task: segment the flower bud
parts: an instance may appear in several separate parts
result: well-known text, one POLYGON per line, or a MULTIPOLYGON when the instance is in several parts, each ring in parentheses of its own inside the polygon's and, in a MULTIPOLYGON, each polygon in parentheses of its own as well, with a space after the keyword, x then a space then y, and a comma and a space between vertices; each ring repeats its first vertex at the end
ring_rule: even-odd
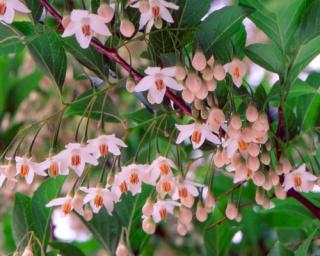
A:
POLYGON ((247 164, 248 168, 254 171, 257 171, 258 170, 260 166, 260 162, 258 158, 256 157, 249 156, 247 160, 247 164))
POLYGON ((196 94, 197 95, 195 95, 198 99, 203 100, 208 96, 208 90, 206 84, 207 83, 202 83, 202 85, 200 89, 196 94))
POLYGON ((241 222, 242 218, 242 214, 239 212, 236 218, 237 223, 238 222, 241 222))
POLYGON ((120 25, 120 33, 124 36, 128 38, 132 36, 133 35, 135 31, 135 27, 134 25, 130 20, 126 19, 122 19, 120 25))
POLYGON ((16 166, 11 162, 10 161, 5 171, 5 176, 9 178, 14 178, 16 175, 16 166))
POLYGON ((265 209, 269 209, 271 205, 271 200, 270 202, 269 198, 265 198, 264 202, 262 203, 262 207, 265 209))
POLYGON ((241 134, 241 138, 244 142, 248 143, 252 141, 253 137, 252 130, 250 127, 246 127, 242 129, 241 134))
POLYGON ((136 85, 133 79, 129 78, 128 78, 126 82, 126 88, 129 93, 133 93, 135 88, 135 84, 136 85))
POLYGON ((268 143, 267 142, 265 146, 267 151, 270 151, 272 149, 272 145, 270 141, 268 143))
POLYGON ((32 248, 29 244, 25 249, 22 255, 23 256, 33 256, 34 255, 32 251, 32 248))
POLYGON ((201 80, 197 75, 196 73, 192 72, 190 73, 189 73, 185 83, 186 83, 187 88, 193 93, 196 94, 200 89, 202 85, 202 81, 201 80))
POLYGON ((185 206, 189 208, 191 208, 193 206, 194 202, 194 200, 195 200, 193 196, 190 195, 185 198, 181 198, 181 203, 185 206))
POLYGON ((270 179, 268 177, 263 185, 263 188, 268 191, 270 191, 272 187, 272 184, 270 179))
POLYGON ((280 159, 280 161, 283 173, 285 173, 285 174, 290 172, 292 170, 292 166, 289 161, 286 157, 281 156, 280 159))
POLYGON ((238 209, 234 203, 230 202, 229 202, 226 209, 225 213, 227 218, 231 220, 234 220, 238 215, 238 209))
POLYGON ((248 153, 253 157, 257 157, 259 155, 260 149, 259 145, 255 143, 250 143, 248 146, 248 153))
POLYGON ((177 231, 179 235, 184 236, 186 235, 188 231, 187 226, 179 222, 178 221, 177 227, 177 231))
POLYGON ((270 180, 272 185, 275 186, 279 184, 280 180, 279 176, 274 172, 272 171, 271 170, 269 174, 269 178, 270 180))
POLYGON ((265 200, 265 197, 264 192, 259 189, 256 190, 255 199, 258 205, 262 205, 265 200))
POLYGON ((214 77, 216 80, 220 81, 224 79, 225 79, 226 74, 225 70, 223 66, 219 64, 216 64, 213 69, 214 77))
POLYGON ((184 80, 186 76, 186 72, 184 67, 180 65, 176 65, 176 74, 175 76, 178 81, 182 81, 184 80))
POLYGON ((249 105, 246 112, 246 117, 249 122, 255 122, 258 118, 259 112, 258 114, 257 108, 253 105, 249 105))
POLYGON ((192 221, 193 214, 191 210, 183 206, 182 205, 179 209, 179 216, 178 214, 179 220, 180 222, 187 225, 188 224, 192 221))
POLYGON ((202 108, 200 112, 201 118, 205 120, 207 120, 209 115, 209 113, 207 109, 206 108, 202 108))
POLYGON ((271 161, 271 159, 268 153, 267 152, 263 152, 260 157, 260 161, 265 165, 269 165, 271 161))
POLYGON ((187 88, 185 88, 182 92, 182 97, 184 101, 188 103, 192 103, 194 101, 195 97, 193 93, 187 88))
POLYGON ((232 127, 233 128, 237 130, 239 130, 241 128, 242 124, 242 122, 240 116, 237 114, 232 114, 231 121, 230 119, 230 124, 232 127))
POLYGON ((201 71, 205 69, 207 63, 206 62, 206 58, 202 51, 201 50, 197 50, 194 55, 192 61, 192 65, 195 70, 200 71, 201 71))
POLYGON ((276 185, 274 189, 275 195, 278 199, 285 199, 287 195, 286 194, 286 193, 281 185, 282 184, 277 184, 279 185, 276 185))
POLYGON ((202 78, 207 81, 209 81, 213 79, 213 71, 210 67, 206 67, 202 72, 202 78))
POLYGON ((147 217, 151 216, 152 212, 153 212, 153 208, 154 204, 149 198, 145 203, 142 209, 142 212, 144 216, 149 216, 147 217))
POLYGON ((145 233, 149 234, 151 234, 149 235, 154 234, 154 233, 156 229, 156 225, 154 221, 150 218, 145 218, 142 223, 142 227, 145 233))
POLYGON ((196 211, 196 217, 198 221, 203 222, 207 220, 208 216, 208 214, 206 208, 205 208, 200 204, 202 203, 198 203, 196 211))
POLYGON ((78 193, 77 192, 73 198, 72 202, 75 209, 80 209, 78 210, 82 211, 83 205, 83 196, 80 194, 78 193))
POLYGON ((63 16, 61 23, 64 28, 65 28, 69 25, 70 21, 70 15, 67 15, 63 16))
POLYGON ((215 91, 215 90, 217 86, 217 84, 215 80, 211 80, 209 81, 205 81, 207 88, 209 92, 215 91))
POLYGON ((225 163, 224 163, 220 149, 219 151, 218 149, 214 155, 213 160, 216 167, 219 168, 223 167, 225 163))
POLYGON ((209 190, 208 188, 208 190, 205 201, 205 208, 207 208, 207 210, 211 211, 213 207, 214 208, 215 206, 215 200, 212 194, 209 190))
POLYGON ((233 128, 233 126, 229 125, 227 131, 227 132, 229 136, 230 137, 236 139, 240 137, 241 131, 237 129, 233 128))
POLYGON ((104 18, 106 23, 108 23, 112 20, 114 15, 114 11, 112 7, 107 4, 101 4, 97 11, 98 15, 103 17, 104 18))
POLYGON ((91 221, 93 217, 93 213, 90 207, 86 206, 84 210, 84 219, 87 221, 91 221))
POLYGON ((262 172, 258 171, 254 172, 252 179, 255 185, 260 186, 262 186, 265 182, 265 176, 262 172))
POLYGON ((117 247, 116 252, 115 251, 116 256, 128 256, 129 254, 128 248, 126 246, 122 241, 120 241, 117 247))

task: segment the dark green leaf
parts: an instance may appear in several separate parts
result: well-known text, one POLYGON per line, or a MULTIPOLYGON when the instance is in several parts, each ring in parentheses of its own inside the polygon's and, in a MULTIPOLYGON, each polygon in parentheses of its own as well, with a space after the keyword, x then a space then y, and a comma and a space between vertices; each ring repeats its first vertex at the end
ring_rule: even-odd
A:
POLYGON ((5 54, 14 53, 24 48, 24 45, 22 39, 20 35, 14 28, 7 25, 3 23, 0 23, 0 55, 5 54))
POLYGON ((39 0, 25 0, 26 4, 31 11, 32 12, 32 16, 35 24, 36 23, 39 21, 39 20, 42 14, 43 9, 42 5, 41 5, 39 0))
POLYGON ((318 231, 319 228, 318 227, 316 228, 310 233, 308 237, 299 247, 295 252, 294 255, 297 256, 303 256, 308 255, 308 250, 311 244, 312 240, 315 236, 317 231, 318 231))
POLYGON ((272 248, 269 253, 268 256, 292 256, 293 254, 293 252, 289 250, 283 245, 278 241, 277 241, 272 248))
POLYGON ((64 256, 85 256, 85 254, 77 247, 76 246, 69 243, 57 242, 50 242, 50 246, 54 248, 55 249, 59 250, 60 254, 64 256))

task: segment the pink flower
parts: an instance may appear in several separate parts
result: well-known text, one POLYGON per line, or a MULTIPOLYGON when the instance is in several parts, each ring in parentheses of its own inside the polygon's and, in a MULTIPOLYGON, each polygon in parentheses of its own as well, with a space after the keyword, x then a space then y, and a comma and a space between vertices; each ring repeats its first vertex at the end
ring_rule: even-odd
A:
POLYGON ((299 192, 310 192, 313 188, 314 184, 317 179, 317 177, 310 173, 306 171, 306 165, 304 164, 297 169, 285 175, 285 179, 283 185, 285 191, 287 191, 292 188, 299 192))
POLYGON ((161 198, 165 198, 166 195, 168 195, 172 196, 176 189, 176 181, 174 176, 169 177, 167 176, 163 176, 159 181, 156 186, 156 189, 161 198))
POLYGON ((46 206, 47 207, 61 206, 61 210, 64 216, 69 215, 72 211, 73 209, 82 216, 84 214, 83 207, 83 202, 82 197, 76 196, 73 197, 69 195, 65 196, 67 197, 62 197, 56 198, 50 201, 46 206))
POLYGON ((206 124, 194 123, 193 124, 183 125, 176 125, 176 127, 180 132, 176 141, 177 144, 179 144, 189 137, 191 136, 191 141, 194 149, 198 149, 203 144, 205 140, 207 140, 215 144, 221 144, 221 142, 218 136, 214 134, 212 128, 208 125, 206 124))
MULTIPOLYGON (((150 32, 151 28, 155 25, 156 28, 161 28, 162 26, 162 20, 164 20, 168 22, 169 23, 173 23, 174 21, 168 9, 168 8, 176 10, 180 9, 178 8, 180 7, 175 4, 164 0, 149 0, 149 8, 143 13, 141 13, 140 19, 139 30, 141 29, 147 25, 146 32, 150 32)), ((139 8, 140 6, 140 2, 136 3, 130 6, 134 8, 139 8)))
POLYGON ((171 160, 165 157, 161 156, 159 156, 154 160, 150 166, 148 171, 145 176, 145 180, 149 182, 146 183, 152 184, 154 185, 159 177, 162 176, 172 176, 172 168, 176 169, 176 167, 175 163, 171 160))
POLYGON ((184 179, 184 180, 177 183, 177 186, 175 191, 172 197, 173 200, 177 200, 180 199, 181 204, 187 206, 187 207, 191 207, 194 201, 194 197, 198 196, 199 194, 197 187, 203 187, 203 185, 193 182, 194 181, 184 179), (190 203, 190 202, 192 202, 191 206, 190 203))
POLYGON ((101 156, 106 156, 109 152, 117 156, 121 153, 119 148, 122 147, 127 147, 127 145, 120 139, 115 136, 115 134, 110 134, 112 135, 101 135, 98 137, 94 139, 88 140, 87 150, 88 149, 97 159, 101 156))
POLYGON ((15 14, 15 10, 16 11, 23 13, 30 13, 30 10, 22 3, 18 0, 1 0, 0 3, 0 21, 2 20, 7 23, 10 24, 13 22, 15 14))
POLYGON ((85 10, 72 10, 70 17, 70 21, 66 27, 62 36, 63 37, 67 37, 75 35, 78 42, 82 48, 88 48, 92 38, 95 34, 105 36, 112 36, 107 26, 105 25, 106 21, 104 17, 94 14, 89 13, 89 11, 85 10))
POLYGON ((47 176, 47 173, 44 172, 44 170, 43 166, 39 164, 32 161, 32 158, 20 157, 15 157, 16 165, 16 174, 21 176, 24 177, 27 183, 27 184, 31 184, 34 178, 35 174, 42 176, 47 176))
POLYGON ((160 104, 163 100, 167 87, 171 88, 171 89, 180 91, 183 90, 183 86, 174 79, 176 71, 176 67, 170 67, 162 69, 158 67, 150 67, 145 70, 146 76, 135 86, 135 92, 148 91, 148 98, 151 98, 153 102, 150 101, 150 103, 156 102, 154 103, 160 104))
POLYGON ((169 200, 159 200, 154 204, 153 209, 152 216, 153 220, 157 223, 166 219, 168 214, 168 213, 173 214, 174 208, 180 206, 180 204, 175 201, 169 200))
POLYGON ((247 68, 246 64, 238 59, 233 59, 231 63, 226 64, 226 66, 225 66, 228 72, 231 76, 234 83, 238 88, 242 85, 243 79, 247 72, 247 68))
POLYGON ((41 163, 38 164, 45 170, 48 169, 48 172, 50 176, 67 175, 69 174, 68 163, 66 158, 65 157, 65 151, 61 151, 61 152, 54 156, 51 156, 41 163))

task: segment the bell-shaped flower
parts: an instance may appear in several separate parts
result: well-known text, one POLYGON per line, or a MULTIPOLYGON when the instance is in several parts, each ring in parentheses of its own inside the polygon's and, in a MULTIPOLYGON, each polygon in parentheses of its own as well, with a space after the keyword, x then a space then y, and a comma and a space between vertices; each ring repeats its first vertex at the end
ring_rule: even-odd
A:
MULTIPOLYGON (((155 25, 156 28, 161 28, 162 26, 162 20, 164 20, 169 23, 173 23, 174 21, 168 9, 172 9, 177 10, 180 8, 176 4, 163 0, 148 0, 149 2, 149 8, 145 12, 141 13, 139 25, 139 30, 140 30, 147 25, 146 30, 146 32, 150 32, 151 28, 155 25)), ((130 6, 134 8, 139 8, 140 6, 140 2, 136 3, 130 6)))
POLYGON ((65 29, 61 37, 67 37, 75 35, 76 39, 82 48, 88 48, 91 41, 92 37, 96 35, 103 36, 111 36, 111 33, 106 25, 106 21, 104 17, 94 14, 93 14, 86 10, 73 10, 70 15, 70 20, 65 29))
POLYGON ((48 170, 48 174, 53 177, 55 177, 59 175, 67 175, 69 174, 68 163, 67 159, 65 156, 65 151, 62 151, 56 155, 52 156, 49 156, 46 160, 39 164, 44 170, 48 170))
POLYGON ((31 184, 34 178, 35 174, 39 175, 40 176, 47 176, 47 173, 43 171, 45 170, 43 167, 43 166, 37 163, 32 161, 32 158, 22 157, 17 157, 19 156, 15 157, 16 165, 16 175, 21 175, 19 176, 24 177, 27 183, 27 184, 31 184))
POLYGON ((163 176, 159 181, 156 186, 156 189, 161 198, 165 198, 166 195, 168 195, 172 196, 175 191, 176 187, 176 181, 174 176, 163 176))
POLYGON ((306 165, 304 164, 297 169, 287 174, 285 174, 285 177, 283 185, 285 191, 287 191, 292 188, 299 192, 309 192, 312 190, 316 180, 317 180, 317 177, 306 170, 306 165))
POLYGON ((105 207, 109 214, 110 215, 112 215, 112 212, 114 208, 114 203, 117 199, 116 195, 107 188, 97 187, 88 188, 84 187, 80 187, 80 190, 86 193, 85 198, 84 196, 83 203, 85 204, 89 202, 92 209, 94 213, 98 213, 102 207, 103 206, 105 207))
POLYGON ((194 201, 194 198, 198 196, 199 194, 197 187, 203 187, 203 185, 196 183, 190 180, 184 179, 182 180, 180 180, 177 184, 176 189, 172 197, 173 200, 177 200, 180 199, 181 204, 186 206, 191 208, 194 201))
POLYGON ((120 147, 127 147, 127 145, 120 139, 115 136, 115 134, 110 134, 112 135, 101 135, 94 139, 88 140, 88 144, 87 147, 88 151, 92 153, 97 159, 101 156, 105 157, 109 152, 116 156, 120 155, 120 147))
POLYGON ((150 67, 145 70, 146 76, 139 81, 135 88, 136 92, 148 91, 148 99, 152 99, 153 102, 150 101, 150 103, 154 103, 160 104, 163 100, 165 94, 168 87, 174 90, 180 91, 183 90, 183 86, 174 79, 176 72, 176 67, 170 67, 161 69, 160 67, 150 67))
POLYGON ((64 216, 69 215, 74 209, 78 214, 82 215, 84 214, 83 205, 83 200, 81 196, 76 195, 73 197, 70 195, 68 195, 64 197, 60 197, 52 199, 49 203, 47 203, 46 207, 50 207, 61 206, 61 210, 64 216))
POLYGON ((238 59, 233 59, 231 63, 226 64, 226 66, 225 66, 228 72, 231 76, 234 84, 239 88, 242 84, 243 83, 243 79, 247 72, 247 65, 243 62, 238 59))
POLYGON ((221 142, 218 136, 214 134, 212 129, 208 124, 192 123, 194 124, 182 125, 176 125, 176 127, 180 132, 177 138, 176 143, 179 144, 189 137, 191 137, 191 142, 193 146, 194 149, 197 149, 201 147, 205 140, 207 140, 215 144, 221 144, 221 142))
POLYGON ((15 13, 16 11, 22 13, 30 13, 31 11, 19 0, 1 0, 0 3, 0 21, 2 21, 2 20, 7 23, 10 24, 13 22, 15 15, 15 13))
POLYGON ((166 219, 169 213, 172 215, 175 207, 179 207, 180 205, 178 202, 170 200, 159 200, 154 204, 153 209, 152 216, 153 220, 157 223, 166 219))
POLYGON ((160 176, 173 176, 172 169, 176 169, 176 165, 175 164, 172 160, 162 156, 159 156, 154 160, 150 166, 148 171, 145 176, 145 182, 151 184, 155 185, 156 182, 160 176))

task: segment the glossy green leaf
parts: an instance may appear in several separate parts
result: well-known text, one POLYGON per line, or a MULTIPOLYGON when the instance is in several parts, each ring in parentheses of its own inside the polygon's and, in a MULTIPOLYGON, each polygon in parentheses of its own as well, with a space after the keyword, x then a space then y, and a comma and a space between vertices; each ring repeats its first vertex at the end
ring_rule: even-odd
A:
POLYGON ((18 52, 19 51, 25 47, 22 40, 21 35, 12 27, 4 23, 0 23, 0 55, 18 52))

